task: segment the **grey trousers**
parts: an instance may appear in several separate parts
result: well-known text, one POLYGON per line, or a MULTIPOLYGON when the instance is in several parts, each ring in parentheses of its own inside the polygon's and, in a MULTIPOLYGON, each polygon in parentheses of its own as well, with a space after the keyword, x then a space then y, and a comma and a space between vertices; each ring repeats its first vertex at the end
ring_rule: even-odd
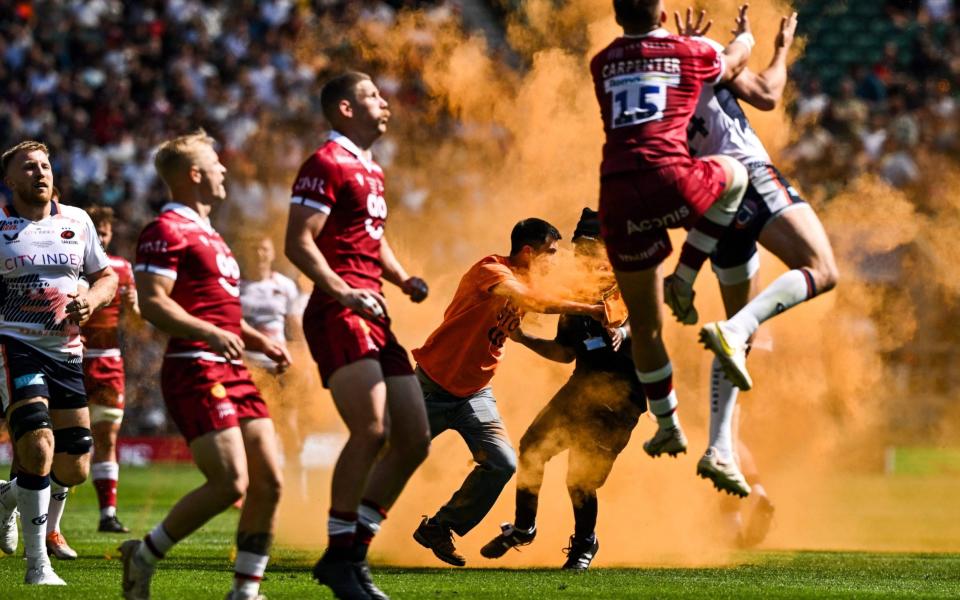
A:
POLYGON ((435 518, 459 536, 463 536, 473 528, 485 517, 517 469, 517 457, 507 435, 490 388, 486 388, 466 397, 454 396, 428 378, 419 367, 417 373, 424 395, 432 438, 447 430, 457 431, 467 444, 477 464, 448 502, 436 513, 435 518))

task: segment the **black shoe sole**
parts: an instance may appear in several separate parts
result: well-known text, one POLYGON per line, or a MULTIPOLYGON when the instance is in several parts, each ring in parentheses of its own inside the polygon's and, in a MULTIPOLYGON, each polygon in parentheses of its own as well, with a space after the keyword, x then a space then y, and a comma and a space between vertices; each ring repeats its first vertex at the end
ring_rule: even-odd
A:
POLYGON ((413 537, 420 545, 432 551, 435 556, 442 561, 453 566, 461 567, 465 566, 466 562, 465 559, 461 559, 444 555, 438 552, 418 530, 414 532, 413 537))

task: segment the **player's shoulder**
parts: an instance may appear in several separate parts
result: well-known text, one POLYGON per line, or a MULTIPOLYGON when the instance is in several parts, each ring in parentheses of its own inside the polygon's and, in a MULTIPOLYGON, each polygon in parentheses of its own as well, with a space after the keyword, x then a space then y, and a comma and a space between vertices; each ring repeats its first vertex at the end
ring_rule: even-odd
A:
POLYGON ((723 52, 725 48, 722 44, 710 38, 702 36, 697 37, 687 38, 693 41, 707 46, 716 52, 723 52))
POLYGON ((92 221, 87 213, 84 209, 74 206, 57 203, 57 217, 75 222, 81 224, 85 224, 89 223, 92 227, 92 221))
POLYGON ((272 274, 272 278, 275 284, 282 289, 287 290, 291 289, 296 290, 298 289, 296 283, 290 278, 280 272, 274 271, 272 274))
POLYGON ((493 254, 483 258, 475 264, 472 270, 490 272, 498 272, 512 275, 513 271, 510 267, 509 260, 508 258, 500 255, 493 254))
POLYGON ((161 213, 145 225, 140 235, 140 240, 162 239, 168 241, 181 241, 185 239, 186 235, 185 228, 191 224, 189 220, 173 211, 169 210, 162 210, 161 213))

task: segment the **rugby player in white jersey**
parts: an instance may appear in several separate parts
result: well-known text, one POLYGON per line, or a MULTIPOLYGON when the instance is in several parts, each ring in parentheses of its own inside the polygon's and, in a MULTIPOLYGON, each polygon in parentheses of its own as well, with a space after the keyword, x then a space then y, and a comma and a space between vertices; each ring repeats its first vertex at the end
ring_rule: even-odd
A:
POLYGON ((17 540, 15 512, 19 508, 23 532, 27 584, 65 585, 50 565, 45 542, 47 516, 51 494, 51 479, 64 488, 81 484, 87 478, 92 437, 83 378, 80 326, 97 310, 113 300, 118 283, 89 216, 81 209, 62 205, 54 199, 53 175, 46 145, 26 140, 0 155, 0 171, 14 196, 1 208, 0 225, 0 403, 15 446, 17 477, 0 485, 0 549, 9 554, 15 552, 17 540), (85 273, 90 285, 88 290, 77 288, 81 273, 85 273))
MULTIPOLYGON (((798 304, 830 290, 836 285, 838 274, 830 242, 816 214, 772 164, 768 153, 752 128, 738 102, 742 100, 762 110, 772 110, 781 98, 787 79, 787 58, 798 21, 794 15, 782 18, 772 61, 766 69, 758 73, 746 69, 735 79, 722 86, 705 86, 688 129, 688 142, 694 155, 723 154, 734 157, 747 167, 750 184, 733 223, 721 239, 711 259, 720 284, 728 320, 704 325, 699 336, 705 345, 717 355, 712 366, 710 441, 708 450, 698 464, 698 474, 712 480, 717 488, 743 497, 752 490, 738 467, 732 431, 738 389, 748 390, 753 386, 745 365, 748 343, 761 323, 798 304), (756 246, 757 241, 782 261, 789 269, 758 294, 757 273, 760 265, 756 246)), ((685 35, 701 35, 705 32, 692 25, 689 11, 686 25, 676 24, 685 35)), ((701 38, 716 47, 715 41, 701 38)), ((761 485, 757 492, 765 496, 761 485)))

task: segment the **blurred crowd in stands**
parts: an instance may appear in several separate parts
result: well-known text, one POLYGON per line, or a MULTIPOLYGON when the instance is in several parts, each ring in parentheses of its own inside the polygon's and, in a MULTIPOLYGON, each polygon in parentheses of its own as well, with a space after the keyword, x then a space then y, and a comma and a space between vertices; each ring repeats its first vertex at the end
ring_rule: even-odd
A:
MULTIPOLYGON (((422 61, 431 51, 437 30, 460 24, 466 2, 394 0, 0 0, 0 146, 5 148, 25 138, 41 139, 51 147, 57 183, 66 202, 81 206, 97 203, 111 205, 118 214, 113 252, 132 260, 137 232, 166 199, 152 166, 152 150, 162 139, 202 126, 222 143, 221 154, 229 170, 230 209, 217 216, 215 224, 228 235, 238 226, 275 221, 285 213, 291 177, 308 151, 316 147, 325 127, 318 104, 319 86, 327 76, 347 66, 369 70, 401 119, 378 145, 378 159, 391 175, 392 209, 418 211, 428 197, 427 186, 390 166, 418 158, 397 151, 394 140, 445 136, 457 127, 450 117, 433 111, 424 120, 427 90, 421 76, 422 61), (425 12, 407 34, 405 60, 387 62, 364 52, 363 39, 378 40, 392 30, 403 8, 420 8, 425 12)), ((895 186, 908 188, 922 177, 928 155, 960 156, 956 92, 960 84, 960 32, 957 8, 951 0, 862 0, 864 16, 884 20, 876 35, 891 37, 874 55, 878 60, 851 59, 841 75, 828 82, 820 79, 817 62, 802 60, 794 68, 794 136, 782 154, 788 172, 813 202, 826 202, 860 173, 875 172, 895 186)), ((154 336, 147 326, 132 327, 127 335, 129 417, 125 423, 127 433, 157 433, 169 430, 152 375, 163 347, 134 341, 154 336)), ((806 23, 802 5, 810 4, 809 12, 837 10, 835 2, 801 0, 801 36, 806 23)), ((508 3, 494 0, 486 5, 490 16, 503 20, 508 3)), ((816 36, 809 36, 808 51, 816 45, 816 36)))

